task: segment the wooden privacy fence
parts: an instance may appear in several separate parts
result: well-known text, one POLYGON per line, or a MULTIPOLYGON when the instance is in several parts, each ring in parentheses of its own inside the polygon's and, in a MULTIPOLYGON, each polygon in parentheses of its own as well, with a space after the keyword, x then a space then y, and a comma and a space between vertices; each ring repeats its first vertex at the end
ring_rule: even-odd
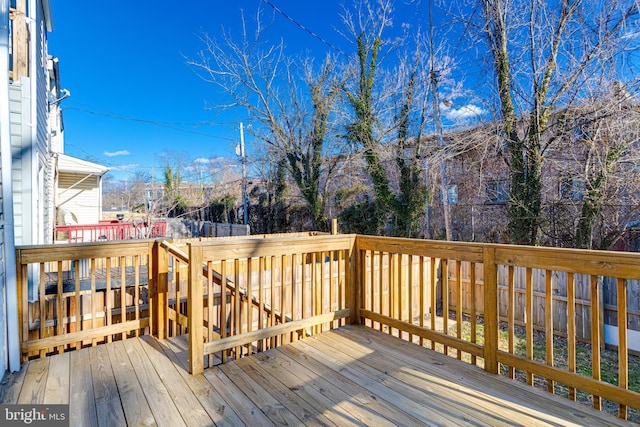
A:
MULTIPOLYGON (((252 354, 348 323, 362 323, 484 368, 488 373, 502 373, 514 378, 521 372, 530 385, 541 379, 552 393, 558 383, 567 388, 569 398, 576 399, 577 390, 590 394, 595 408, 601 408, 603 398, 619 403, 619 416, 626 417, 628 407, 640 409, 640 393, 629 390, 628 315, 629 282, 640 280, 640 254, 417 240, 350 235, 286 236, 238 239, 205 239, 177 242, 155 240, 62 245, 17 248, 21 350, 25 359, 149 333, 161 338, 188 333, 190 372, 201 373, 205 366, 252 354), (601 304, 605 280, 616 286, 615 323, 618 340, 616 385, 602 380, 601 346, 590 346, 588 372, 579 373, 577 357, 577 318, 588 318, 587 325, 601 325, 604 316, 601 304), (566 327, 566 365, 556 363, 554 355, 560 351, 553 338, 561 324, 566 327), (558 280, 566 281, 566 296, 561 300, 553 293, 558 280), (29 283, 37 286, 36 298, 29 300, 29 283), (585 280, 589 287, 578 292, 580 280, 585 280), (521 322, 524 338, 519 338, 517 324, 521 322)), ((601 343, 602 327, 585 327, 592 343, 601 343)))
MULTIPOLYGON (((498 287, 500 320, 506 321, 510 296, 509 291, 509 280, 514 282, 513 295, 515 302, 514 317, 515 325, 525 326, 526 268, 518 266, 512 267, 501 264, 498 268, 498 287)), ((587 274, 573 274, 574 285, 576 321, 575 333, 578 340, 591 343, 591 276, 587 274)), ((553 301, 553 328, 555 335, 567 337, 567 325, 566 318, 569 274, 563 271, 553 271, 551 296, 553 301)), ((599 276, 601 297, 599 310, 602 314, 599 319, 601 332, 617 325, 618 308, 617 301, 617 281, 615 277, 599 276)), ((629 342, 630 349, 640 352, 640 280, 626 280, 628 330, 639 342, 629 342)), ((543 269, 534 269, 529 273, 532 274, 534 309, 532 319, 534 330, 545 331, 545 319, 546 277, 547 271, 543 269)), ((459 275, 455 264, 449 264, 450 302, 455 300, 458 286, 461 286, 463 310, 469 311, 471 306, 471 278, 470 263, 463 263, 459 275)), ((483 264, 475 264, 475 304, 479 314, 482 314, 484 284, 482 280, 483 274, 483 264)), ((617 337, 610 334, 606 337, 606 344, 617 344, 617 337)), ((600 343, 594 343, 601 346, 605 344, 605 336, 603 332, 600 343)), ((436 296, 441 299, 440 287, 436 296)))

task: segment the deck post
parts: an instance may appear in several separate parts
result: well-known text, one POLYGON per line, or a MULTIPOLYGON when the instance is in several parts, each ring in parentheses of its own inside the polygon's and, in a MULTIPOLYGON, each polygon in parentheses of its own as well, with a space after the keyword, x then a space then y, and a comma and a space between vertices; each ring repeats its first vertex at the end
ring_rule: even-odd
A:
POLYGON ((195 246, 191 243, 188 243, 189 262, 188 269, 188 293, 187 300, 188 322, 189 346, 189 372, 194 375, 204 373, 204 368, 203 313, 203 290, 201 281, 203 253, 201 246, 195 246))
POLYGON ((490 246, 485 246, 483 250, 484 286, 484 370, 490 373, 498 374, 498 363, 497 359, 499 323, 498 310, 498 296, 497 267, 495 263, 495 248, 490 246))
MULTIPOLYGON (((17 249, 16 262, 16 283, 17 299, 16 304, 18 316, 16 320, 18 325, 18 344, 20 360, 18 362, 18 367, 22 361, 23 362, 28 360, 27 355, 22 353, 22 345, 25 339, 25 322, 28 322, 28 319, 23 318, 28 304, 26 296, 29 291, 25 289, 28 284, 28 265, 21 265, 21 251, 17 249)), ((11 318, 7 316, 4 322, 12 322, 11 318)), ((28 338, 28 329, 26 332, 28 338)))
POLYGON ((152 244, 150 268, 152 268, 152 278, 149 291, 150 297, 151 333, 159 339, 164 339, 167 334, 167 304, 168 282, 168 253, 162 246, 160 241, 156 241, 152 244))

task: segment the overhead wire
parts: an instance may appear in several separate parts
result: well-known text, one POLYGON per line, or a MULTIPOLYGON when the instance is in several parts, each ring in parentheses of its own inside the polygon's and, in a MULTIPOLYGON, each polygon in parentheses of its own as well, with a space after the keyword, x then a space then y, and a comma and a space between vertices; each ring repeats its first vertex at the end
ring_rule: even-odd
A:
POLYGON ((347 57, 349 56, 341 49, 332 44, 305 26, 300 23, 295 19, 290 16, 268 0, 261 0, 269 6, 276 12, 294 24, 307 33, 332 49, 347 57))
POLYGON ((67 110, 77 111, 89 114, 116 119, 125 121, 129 121, 148 124, 166 128, 181 132, 217 139, 236 141, 233 138, 214 135, 176 127, 177 126, 209 126, 216 125, 220 126, 225 124, 212 122, 199 122, 195 123, 179 122, 168 122, 145 119, 124 115, 120 113, 99 109, 99 107, 94 107, 75 102, 75 104, 82 105, 100 110, 104 111, 103 112, 92 110, 88 108, 83 108, 71 106, 67 106, 63 109, 69 111, 67 110))

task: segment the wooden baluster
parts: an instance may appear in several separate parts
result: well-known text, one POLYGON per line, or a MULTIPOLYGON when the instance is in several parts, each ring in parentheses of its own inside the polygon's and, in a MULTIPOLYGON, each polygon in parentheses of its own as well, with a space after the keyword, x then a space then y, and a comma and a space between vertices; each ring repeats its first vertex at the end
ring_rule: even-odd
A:
MULTIPOLYGON (((346 309, 346 288, 348 283, 346 274, 348 269, 347 268, 346 263, 348 259, 348 254, 345 249, 338 251, 338 276, 340 281, 338 294, 339 302, 338 309, 346 309)), ((339 321, 339 325, 341 326, 345 325, 346 321, 344 318, 339 321)))
MULTIPOLYGON (((239 259, 235 258, 234 261, 234 281, 233 304, 233 322, 232 324, 233 328, 232 335, 242 335, 241 300, 240 275, 240 270, 239 259)), ((235 356, 236 360, 240 358, 242 354, 242 350, 240 346, 236 346, 235 351, 235 356)))
MULTIPOLYGON (((221 260, 220 271, 221 280, 220 293, 220 333, 222 339, 228 336, 227 313, 227 279, 226 268, 227 260, 221 260)), ((221 355, 222 363, 226 363, 227 361, 228 350, 223 350, 221 355)))
MULTIPOLYGON (((403 254, 396 254, 396 272, 397 282, 395 288, 397 289, 396 300, 397 306, 397 310, 395 318, 401 321, 403 320, 404 298, 405 300, 403 289, 403 254)), ((403 333, 402 329, 398 329, 398 337, 403 339, 403 333)))
MULTIPOLYGON (((265 274, 265 257, 260 257, 258 261, 258 281, 259 279, 258 287, 259 285, 258 294, 259 292, 258 300, 259 304, 258 309, 258 329, 262 329, 264 326, 264 320, 265 312, 264 308, 265 302, 265 290, 264 286, 265 274)), ((264 339, 259 342, 259 351, 264 351, 266 348, 266 340, 264 339)))
MULTIPOLYGON (((570 272, 567 276, 567 344, 568 348, 567 352, 568 356, 568 369, 571 373, 576 371, 576 329, 575 318, 576 314, 575 309, 575 280, 574 273, 570 272)), ((576 389, 573 387, 568 387, 568 399, 576 401, 576 389)))
MULTIPOLYGON (((377 251, 378 262, 379 268, 378 274, 379 288, 379 313, 384 315, 384 278, 383 263, 383 259, 384 255, 382 251, 377 251)), ((380 331, 384 331, 384 326, 381 321, 378 326, 380 331)))
MULTIPOLYGON (((627 330, 627 300, 626 283, 625 279, 617 278, 617 298, 618 320, 618 384, 622 389, 628 389, 628 353, 627 330)), ((618 417, 622 419, 626 420, 628 416, 627 405, 620 404, 618 408, 618 417)))
MULTIPOLYGON (((97 315, 96 308, 97 303, 96 298, 97 294, 96 289, 96 262, 95 258, 91 258, 90 263, 90 267, 91 293, 90 297, 91 313, 91 329, 95 329, 97 326, 96 320, 97 315)), ((97 339, 93 337, 92 342, 92 346, 97 346, 97 339)))
MULTIPOLYGON (((336 285, 334 282, 334 276, 336 272, 334 263, 335 253, 334 251, 330 251, 329 254, 329 311, 333 313, 336 309, 336 285)), ((334 329, 336 326, 336 322, 334 321, 330 323, 330 329, 334 329)))
MULTIPOLYGON (((442 307, 443 329, 443 333, 448 336, 449 300, 449 282, 448 263, 448 259, 441 259, 441 272, 442 294, 442 307)), ((448 346, 444 345, 443 351, 445 355, 448 355, 448 346)))
MULTIPOLYGON (((456 278, 457 282, 456 307, 456 324, 457 328, 456 331, 458 339, 462 339, 462 332, 463 310, 463 300, 462 293, 463 295, 462 276, 462 263, 460 260, 456 260, 456 278)), ((462 351, 457 349, 457 359, 460 360, 462 359, 462 351)))
POLYGON ((177 258, 174 257, 174 273, 175 297, 175 301, 174 306, 176 313, 176 318, 173 323, 172 330, 172 336, 176 336, 182 334, 181 327, 178 322, 179 322, 179 315, 182 313, 181 308, 181 289, 180 285, 181 279, 181 261, 177 258))
MULTIPOLYGON (((508 269, 508 350, 510 354, 514 354, 515 322, 515 270, 514 266, 509 266, 508 269)), ((514 379, 515 377, 515 369, 513 366, 509 366, 509 378, 514 379)))
MULTIPOLYGON (((427 290, 425 284, 426 277, 425 276, 425 257, 421 255, 419 258, 419 296, 418 300, 419 308, 419 326, 424 329, 425 323, 425 304, 427 303, 428 299, 426 292, 427 290)), ((426 340, 422 337, 420 337, 419 342, 420 346, 424 346, 426 340)))
MULTIPOLYGON (((139 255, 134 255, 133 262, 134 266, 134 316, 136 321, 140 321, 140 283, 139 276, 140 264, 139 255)), ((135 336, 139 337, 140 328, 136 328, 135 332, 135 336)))
MULTIPOLYGON (((387 253, 388 265, 388 303, 389 317, 394 317, 395 311, 395 300, 396 302, 395 293, 395 265, 395 260, 396 254, 387 253)), ((388 333, 393 334, 392 328, 388 325, 388 333)))
MULTIPOLYGON (((213 341, 215 339, 214 332, 214 323, 215 315, 214 313, 215 297, 213 274, 213 262, 209 260, 206 264, 207 266, 207 312, 207 337, 206 341, 209 342, 213 341)), ((208 366, 211 366, 213 363, 213 355, 209 354, 207 358, 208 366)))
MULTIPOLYGON (((286 278, 287 258, 286 254, 281 256, 280 271, 280 317, 281 317, 280 321, 283 325, 287 322, 286 315, 286 278)), ((280 346, 288 342, 288 340, 285 340, 285 335, 280 335, 280 346)), ((321 289, 322 287, 322 277, 321 279, 321 289)), ((319 331, 322 332, 322 330, 319 331)))
MULTIPOLYGON (((40 334, 39 338, 44 338, 48 336, 47 320, 46 307, 47 309, 46 288, 46 282, 45 263, 40 263, 39 291, 38 290, 39 298, 40 324, 40 334)), ((40 357, 42 358, 46 356, 46 349, 40 349, 40 357)))
MULTIPOLYGON (((600 314, 600 309, 601 303, 599 285, 600 282, 598 276, 590 275, 590 282, 591 308, 591 340, 592 362, 592 377, 597 380, 601 380, 601 361, 600 342, 601 338, 600 333, 600 325, 601 321, 600 314)), ((598 410, 602 410, 602 397, 593 394, 593 407, 598 410)))
MULTIPOLYGON (((526 339, 526 355, 529 360, 533 360, 533 325, 534 321, 533 316, 533 293, 532 272, 532 268, 526 268, 525 291, 526 295, 525 300, 525 317, 526 339)), ((532 372, 527 372, 527 384, 532 386, 534 379, 532 372)))
MULTIPOLYGON (((408 255, 408 266, 407 289, 408 287, 407 294, 408 316, 408 320, 410 324, 414 324, 413 301, 413 255, 408 255)), ((409 333, 409 341, 413 342, 413 335, 409 333)))
MULTIPOLYGON (((554 336, 553 313, 553 272, 550 270, 546 270, 545 275, 545 328, 546 350, 546 363, 550 366, 554 366, 554 336)), ((555 393, 555 382, 549 378, 547 380, 547 391, 551 393, 555 393)))
MULTIPOLYGON (((291 275, 290 273, 291 286, 290 298, 291 298, 290 304, 291 314, 291 321, 295 321, 297 319, 296 314, 296 300, 297 296, 296 287, 298 286, 297 279, 297 262, 298 256, 295 254, 291 254, 291 275)), ((290 341, 297 341, 297 332, 293 331, 290 335, 290 341)))
MULTIPOLYGON (((111 257, 106 257, 106 279, 105 292, 106 326, 110 326, 113 322, 112 312, 113 310, 113 298, 111 284, 111 257)), ((106 342, 108 343, 112 342, 112 335, 110 334, 106 336, 106 342)))
MULTIPOLYGON (((477 343, 477 321, 476 298, 476 266, 475 262, 470 262, 470 298, 471 302, 470 309, 470 318, 471 322, 470 327, 470 341, 473 343, 477 343)), ((477 359, 475 355, 471 355, 471 363, 476 366, 477 363, 477 359)))
MULTIPOLYGON (((436 258, 430 257, 430 273, 431 311, 430 315, 431 317, 431 330, 436 331, 437 304, 437 262, 436 258)), ((435 351, 436 347, 436 341, 431 339, 431 349, 435 351)))
MULTIPOLYGON (((270 315, 270 326, 275 326, 276 322, 275 311, 275 256, 271 256, 270 259, 270 310, 271 308, 270 315)), ((276 344, 276 337, 271 337, 270 342, 270 348, 274 348, 276 344)))
MULTIPOLYGON (((245 305, 247 313, 247 322, 246 331, 250 333, 253 329, 253 271, 253 267, 252 258, 248 258, 247 261, 246 286, 246 300, 245 305)), ((252 343, 247 344, 247 354, 250 355, 252 354, 252 343)))
MULTIPOLYGON (((80 298, 81 287, 80 280, 81 275, 80 266, 80 260, 74 260, 75 269, 74 286, 73 308, 69 314, 69 332, 81 332, 81 320, 82 314, 80 298), (75 316, 75 321, 72 325, 71 320, 71 316, 75 316)), ((82 342, 80 341, 74 344, 76 350, 82 348, 82 342)))
MULTIPOLYGON (((366 306, 365 308, 375 312, 376 291, 379 287, 376 286, 376 271, 375 267, 376 251, 371 251, 366 252, 370 254, 370 260, 367 264, 370 270, 369 279, 370 287, 369 291, 370 305, 366 306)), ((371 321, 369 326, 376 327, 375 322, 371 321)), ((377 313, 381 313, 379 309, 377 313)))

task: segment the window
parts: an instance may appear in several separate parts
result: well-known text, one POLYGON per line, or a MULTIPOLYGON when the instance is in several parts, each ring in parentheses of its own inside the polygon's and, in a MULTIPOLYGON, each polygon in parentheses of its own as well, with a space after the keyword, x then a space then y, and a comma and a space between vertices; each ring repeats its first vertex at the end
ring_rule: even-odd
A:
POLYGON ((509 182, 506 180, 498 180, 490 179, 487 183, 486 191, 487 197, 487 203, 492 204, 503 204, 507 203, 509 196, 509 182))
POLYGON ((585 185, 584 181, 582 179, 573 177, 565 177, 560 180, 559 188, 560 198, 563 200, 582 201, 584 197, 585 185))
MULTIPOLYGON (((457 185, 449 185, 448 188, 447 192, 448 204, 450 205, 454 205, 458 204, 458 192, 457 185)), ((442 189, 440 189, 440 202, 441 206, 444 203, 442 189)))
POLYGON ((571 132, 571 140, 574 142, 583 141, 587 141, 591 140, 592 132, 591 133, 592 124, 591 120, 584 119, 576 120, 573 128, 571 132))

